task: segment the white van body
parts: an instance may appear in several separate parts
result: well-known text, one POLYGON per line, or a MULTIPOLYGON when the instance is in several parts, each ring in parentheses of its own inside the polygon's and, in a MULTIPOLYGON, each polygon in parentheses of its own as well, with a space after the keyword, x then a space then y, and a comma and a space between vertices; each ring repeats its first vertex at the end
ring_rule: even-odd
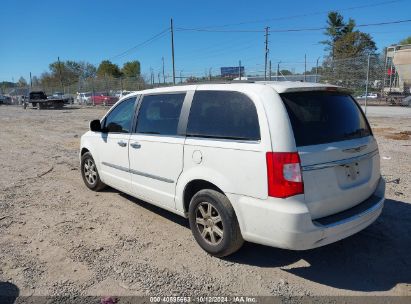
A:
MULTIPOLYGON (((101 182, 128 194, 188 218, 192 185, 211 185, 228 198, 237 219, 242 238, 247 241, 286 249, 303 250, 318 247, 340 240, 364 229, 376 220, 383 209, 385 184, 381 176, 377 142, 371 132, 366 136, 351 135, 352 139, 342 140, 311 145, 297 145, 289 110, 284 100, 286 94, 310 92, 333 92, 338 95, 341 88, 316 83, 284 82, 205 84, 157 88, 133 93, 118 101, 101 120, 102 125, 109 114, 125 100, 135 97, 133 126, 128 133, 87 131, 81 138, 80 157, 88 152, 93 156, 101 182), (217 138, 188 135, 186 133, 193 96, 202 92, 237 92, 246 96, 253 103, 258 118, 259 140, 245 140, 233 138, 217 138), (142 100, 148 96, 184 93, 184 99, 178 122, 179 134, 169 135, 142 133, 136 131, 135 126, 139 119, 139 112, 142 100), (294 153, 299 160, 297 167, 291 167, 295 174, 301 174, 300 179, 303 190, 298 194, 285 197, 273 197, 269 195, 268 164, 268 153, 294 153)), ((359 115, 364 115, 358 106, 359 115)))

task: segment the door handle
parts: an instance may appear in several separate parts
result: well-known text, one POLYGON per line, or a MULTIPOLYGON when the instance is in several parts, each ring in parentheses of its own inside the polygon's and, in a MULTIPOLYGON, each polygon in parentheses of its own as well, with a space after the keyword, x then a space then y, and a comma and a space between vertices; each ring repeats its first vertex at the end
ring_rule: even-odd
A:
POLYGON ((119 141, 117 142, 119 146, 123 147, 127 146, 127 142, 123 141, 119 141))
POLYGON ((141 144, 137 143, 139 142, 133 142, 135 143, 131 143, 130 146, 133 148, 137 149, 141 148, 141 144))

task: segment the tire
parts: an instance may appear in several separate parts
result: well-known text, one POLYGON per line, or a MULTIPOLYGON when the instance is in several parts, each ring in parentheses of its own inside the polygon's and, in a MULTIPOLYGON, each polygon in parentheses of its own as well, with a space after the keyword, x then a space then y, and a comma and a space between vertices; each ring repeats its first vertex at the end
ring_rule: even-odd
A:
POLYGON ((228 256, 240 249, 244 242, 234 210, 228 198, 223 194, 217 191, 209 189, 205 189, 196 193, 191 200, 189 208, 189 219, 190 227, 195 239, 201 248, 213 256, 220 257, 228 256))
POLYGON ((95 162, 90 152, 87 152, 82 155, 81 160, 81 172, 83 180, 86 186, 90 189, 94 191, 99 191, 106 187, 106 186, 100 179, 95 162))

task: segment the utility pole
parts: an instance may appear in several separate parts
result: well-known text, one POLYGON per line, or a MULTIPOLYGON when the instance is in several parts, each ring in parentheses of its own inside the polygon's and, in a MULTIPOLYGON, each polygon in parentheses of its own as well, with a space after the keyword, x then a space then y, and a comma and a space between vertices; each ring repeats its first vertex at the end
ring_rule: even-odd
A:
POLYGON ((174 35, 173 24, 173 20, 171 17, 171 28, 170 26, 171 34, 171 41, 172 57, 172 61, 173 77, 173 84, 175 84, 175 68, 174 51, 174 35))
POLYGON ((270 27, 266 27, 265 30, 265 69, 264 80, 267 80, 267 63, 269 50, 268 45, 268 38, 269 32, 268 34, 269 28, 270 27))
POLYGON ((368 54, 367 65, 366 83, 365 94, 365 107, 364 112, 366 116, 367 113, 367 103, 368 91, 369 79, 370 63, 370 58, 371 54, 368 54))
POLYGON ((108 81, 107 74, 106 72, 104 75, 104 76, 106 88, 106 92, 108 96, 109 94, 108 81))
POLYGON ((269 60, 269 80, 271 81, 272 67, 271 60, 269 60))
POLYGON ((59 75, 61 86, 62 91, 63 95, 65 93, 64 90, 63 82, 62 78, 61 67, 60 61, 58 56, 58 63, 59 75))
POLYGON ((184 70, 180 70, 180 84, 182 84, 182 79, 183 79, 182 75, 182 71, 184 70))
POLYGON ((30 92, 32 89, 32 74, 30 71, 30 92))
POLYGON ((320 57, 318 57, 316 61, 316 72, 315 81, 317 84, 318 80, 318 66, 320 57))
POLYGON ((306 62, 307 64, 306 59, 306 55, 305 53, 304 62, 304 82, 306 82, 306 62))
POLYGON ((158 74, 158 83, 160 87, 160 82, 161 84, 160 79, 160 71, 158 74))
POLYGON ((239 80, 241 80, 241 75, 242 77, 241 70, 241 60, 239 60, 239 80))
POLYGON ((163 82, 165 85, 165 74, 164 61, 164 57, 162 57, 162 70, 163 82))
POLYGON ((280 72, 280 65, 281 61, 279 61, 277 65, 277 70, 276 77, 277 79, 276 79, 278 82, 278 79, 280 72))
POLYGON ((95 96, 94 81, 94 75, 91 79, 92 83, 92 103, 93 107, 95 105, 95 101, 94 96, 95 96))

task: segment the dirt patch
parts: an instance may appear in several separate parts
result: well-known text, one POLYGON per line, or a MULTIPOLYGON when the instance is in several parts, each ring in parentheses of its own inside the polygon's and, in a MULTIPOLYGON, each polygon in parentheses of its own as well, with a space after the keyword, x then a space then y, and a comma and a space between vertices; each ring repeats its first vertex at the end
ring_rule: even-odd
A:
POLYGON ((385 135, 386 138, 396 140, 406 140, 410 139, 411 131, 400 131, 402 132, 393 133, 385 135))
POLYGON ((396 129, 389 127, 376 127, 372 129, 372 130, 375 135, 379 134, 377 135, 383 135, 396 130, 396 129))
POLYGON ((78 150, 78 149, 80 145, 80 138, 75 138, 77 139, 71 139, 66 141, 64 145, 65 145, 65 147, 71 150, 78 150))

